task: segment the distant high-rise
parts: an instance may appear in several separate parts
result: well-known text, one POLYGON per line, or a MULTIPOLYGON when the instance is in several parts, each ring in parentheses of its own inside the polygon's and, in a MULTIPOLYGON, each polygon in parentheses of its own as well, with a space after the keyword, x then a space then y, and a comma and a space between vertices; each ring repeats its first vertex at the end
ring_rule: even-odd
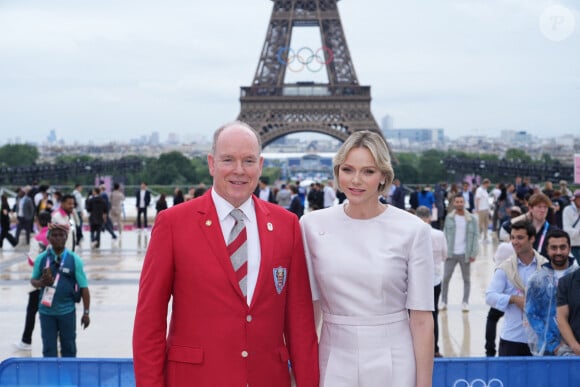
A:
POLYGON ((48 136, 47 137, 47 142, 50 144, 55 144, 57 140, 56 131, 53 127, 53 129, 51 129, 48 136))
POLYGON ((176 133, 172 132, 168 134, 168 136, 167 143, 173 145, 179 144, 179 137, 176 133))
POLYGON ((500 137, 506 142, 514 144, 523 145, 529 144, 532 140, 532 135, 525 131, 507 130, 502 130, 500 137))
POLYGON ((393 117, 389 115, 385 115, 382 120, 381 124, 381 128, 383 132, 387 130, 393 130, 394 128, 394 121, 393 117))
POLYGON ((406 146, 412 144, 420 144, 436 146, 439 145, 443 145, 445 141, 444 134, 444 129, 440 128, 405 128, 403 129, 399 129, 383 130, 384 137, 388 139, 389 142, 395 146, 406 146))
POLYGON ((152 133, 149 139, 149 145, 159 145, 160 143, 159 136, 159 132, 155 132, 157 131, 153 132, 152 133))

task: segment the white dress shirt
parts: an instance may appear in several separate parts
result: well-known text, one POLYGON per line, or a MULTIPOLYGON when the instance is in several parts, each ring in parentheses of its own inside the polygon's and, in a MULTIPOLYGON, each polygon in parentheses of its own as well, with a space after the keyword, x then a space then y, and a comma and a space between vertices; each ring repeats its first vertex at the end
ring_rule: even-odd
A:
MULTIPOLYGON (((261 255, 260 243, 254 204, 251 197, 238 208, 244 213, 244 219, 246 228, 247 238, 248 265, 247 280, 247 304, 250 305, 255 288, 260 267, 261 255)), ((222 197, 212 188, 211 195, 216 208, 224 240, 226 246, 231 231, 234 226, 235 220, 230 214, 234 207, 222 197)))

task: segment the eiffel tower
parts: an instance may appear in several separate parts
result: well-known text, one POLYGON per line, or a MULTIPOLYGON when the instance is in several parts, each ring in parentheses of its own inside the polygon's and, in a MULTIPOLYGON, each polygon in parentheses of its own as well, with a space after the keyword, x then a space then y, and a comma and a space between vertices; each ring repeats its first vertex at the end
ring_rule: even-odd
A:
POLYGON ((252 85, 247 87, 241 87, 241 111, 237 119, 246 122, 259 132, 264 146, 279 138, 291 133, 304 132, 315 132, 322 133, 343 141, 353 132, 361 130, 371 130, 382 134, 370 110, 370 86, 360 86, 355 71, 342 26, 336 0, 272 0, 274 4, 266 37, 252 85), (293 28, 318 27, 320 32, 322 47, 316 51, 306 47, 295 50, 290 47, 293 28), (328 77, 328 83, 305 82, 285 83, 285 75, 288 67, 298 69, 308 67, 313 71, 317 71, 325 66, 328 77))

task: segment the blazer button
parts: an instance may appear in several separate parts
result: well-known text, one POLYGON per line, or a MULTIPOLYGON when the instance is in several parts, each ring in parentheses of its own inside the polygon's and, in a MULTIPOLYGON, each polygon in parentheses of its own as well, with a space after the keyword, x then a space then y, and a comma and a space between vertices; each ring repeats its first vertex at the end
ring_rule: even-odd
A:
POLYGON ((244 358, 247 358, 248 356, 248 352, 244 350, 244 351, 241 352, 241 356, 244 358))
POLYGON ((252 320, 252 316, 251 315, 247 315, 246 317, 246 321, 249 322, 253 321, 252 320))

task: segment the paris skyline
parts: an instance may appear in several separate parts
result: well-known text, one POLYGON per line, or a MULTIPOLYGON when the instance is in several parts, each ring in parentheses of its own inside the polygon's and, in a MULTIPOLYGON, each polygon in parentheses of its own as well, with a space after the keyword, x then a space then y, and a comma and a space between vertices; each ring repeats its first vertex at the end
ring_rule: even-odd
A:
MULTIPOLYGON (((215 128, 236 118, 239 111, 239 87, 251 85, 265 37, 273 2, 265 0, 207 2, 134 0, 96 2, 65 0, 50 1, 22 0, 17 2, 0 2, 0 45, 3 55, 0 65, 0 144, 11 138, 41 142, 52 128, 66 141, 105 143, 114 140, 125 141, 155 131, 165 138, 170 132, 185 137, 210 137, 215 128)), ((578 3, 571 1, 479 0, 405 1, 341 0, 338 5, 347 41, 360 85, 371 85, 371 109, 378 123, 387 114, 393 118, 397 128, 414 127, 443 128, 449 137, 473 134, 497 137, 502 129, 527 131, 535 136, 546 137, 580 133, 580 113, 576 107, 580 91, 580 15, 578 3)), ((291 46, 296 50, 303 46, 315 51, 322 45, 314 32, 295 28, 291 46)), ((286 81, 324 81, 324 74, 302 71, 287 74, 286 81)))

